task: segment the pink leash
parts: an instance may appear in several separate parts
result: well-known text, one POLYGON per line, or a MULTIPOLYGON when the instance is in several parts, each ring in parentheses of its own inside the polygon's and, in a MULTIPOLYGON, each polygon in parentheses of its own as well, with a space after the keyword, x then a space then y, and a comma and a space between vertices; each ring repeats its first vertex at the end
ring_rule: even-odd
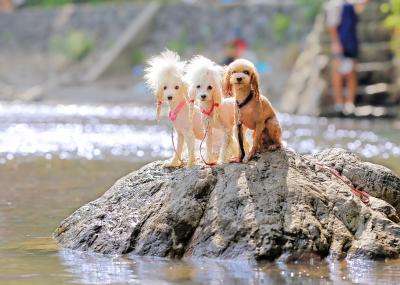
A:
MULTIPOLYGON (((362 202, 366 205, 370 205, 370 200, 369 195, 357 189, 347 181, 339 174, 337 170, 327 166, 327 165, 324 164, 319 162, 316 162, 316 164, 323 168, 327 170, 332 174, 339 180, 341 181, 349 187, 355 194, 359 195, 362 202)), ((364 187, 361 187, 361 189, 364 189, 364 187)))
MULTIPOLYGON (((199 152, 200 152, 200 156, 204 164, 205 164, 208 166, 214 166, 218 164, 216 163, 210 163, 205 160, 202 154, 202 146, 205 139, 206 138, 209 126, 209 120, 208 122, 203 139, 201 140, 199 152)), ((213 111, 214 111, 214 107, 219 107, 219 104, 215 104, 213 103, 210 108, 211 109, 207 110, 202 107, 200 107, 201 112, 205 115, 209 117, 210 117, 213 111)))
MULTIPOLYGON (((173 123, 177 118, 179 113, 183 107, 186 103, 186 101, 187 100, 183 99, 174 110, 169 112, 169 118, 173 123)), ((180 166, 183 166, 184 162, 183 161, 179 156, 177 152, 177 151, 174 140, 174 131, 172 127, 171 132, 171 138, 172 144, 175 154, 178 158, 181 164, 180 166)))
POLYGON ((175 110, 169 112, 169 116, 168 116, 171 121, 174 122, 176 120, 179 113, 183 107, 186 103, 186 99, 183 99, 178 105, 175 109, 175 110))

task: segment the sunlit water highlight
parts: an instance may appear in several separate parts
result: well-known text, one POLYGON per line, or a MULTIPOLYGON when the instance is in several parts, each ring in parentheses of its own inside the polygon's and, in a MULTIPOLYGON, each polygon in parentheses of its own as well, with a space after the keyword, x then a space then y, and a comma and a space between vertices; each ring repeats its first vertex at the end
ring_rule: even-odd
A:
MULTIPOLYGON (((198 260, 174 261, 164 259, 129 256, 106 256, 59 249, 49 237, 60 221, 81 205, 100 196, 120 177, 155 159, 167 157, 172 154, 169 123, 165 120, 158 125, 154 122, 154 108, 150 106, 74 105, 0 103, 0 284, 30 285, 77 284, 239 284, 397 284, 400 279, 400 260, 388 260, 379 262, 359 261, 327 262, 308 264, 253 264, 241 261, 198 260)), ((314 152, 333 146, 346 148, 359 154, 368 159, 391 166, 399 173, 400 128, 398 122, 381 120, 373 121, 338 120, 281 114, 280 119, 288 146, 302 153, 314 152)))
MULTIPOLYGON (((172 147, 169 128, 166 120, 159 125, 154 122, 155 115, 154 108, 148 106, 66 105, 56 105, 1 103, 0 108, 0 164, 19 156, 43 156, 49 159, 55 156, 65 159, 81 158, 88 159, 103 159, 108 155, 122 157, 136 161, 142 161, 146 158, 166 157, 172 154, 172 147)), ((306 116, 300 116, 281 114, 279 117, 284 130, 283 134, 288 146, 302 153, 313 153, 328 147, 341 147, 360 154, 366 158, 400 158, 400 133, 393 134, 389 121, 377 121, 331 120, 306 116)))

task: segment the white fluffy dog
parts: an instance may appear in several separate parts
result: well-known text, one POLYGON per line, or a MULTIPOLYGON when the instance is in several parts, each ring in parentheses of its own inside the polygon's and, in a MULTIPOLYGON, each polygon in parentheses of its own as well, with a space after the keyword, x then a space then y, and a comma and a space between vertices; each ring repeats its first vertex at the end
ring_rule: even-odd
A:
POLYGON ((207 149, 207 163, 214 163, 218 160, 219 163, 228 163, 234 149, 234 142, 232 138, 232 134, 234 129, 234 124, 235 102, 234 98, 223 98, 222 94, 223 92, 222 85, 224 69, 209 59, 202 56, 195 56, 189 63, 186 68, 186 77, 189 84, 189 96, 192 101, 195 100, 199 104, 202 116, 203 125, 207 133, 206 143, 207 149), (213 129, 218 129, 223 131, 223 142, 220 149, 219 158, 214 159, 213 142, 213 129))
POLYGON ((187 167, 192 167, 195 163, 195 155, 194 151, 195 145, 195 138, 202 139, 204 134, 201 124, 201 116, 198 108, 194 110, 194 114, 191 118, 189 115, 189 106, 187 94, 187 85, 184 79, 184 72, 185 62, 180 60, 179 55, 172 51, 166 50, 159 55, 152 58, 148 61, 149 66, 145 70, 145 78, 147 83, 152 90, 157 99, 157 120, 160 120, 161 107, 165 99, 168 103, 169 107, 169 118, 178 136, 178 140, 176 149, 174 155, 170 161, 164 164, 165 167, 178 167, 182 165, 182 154, 184 142, 185 142, 188 150, 188 158, 187 167))

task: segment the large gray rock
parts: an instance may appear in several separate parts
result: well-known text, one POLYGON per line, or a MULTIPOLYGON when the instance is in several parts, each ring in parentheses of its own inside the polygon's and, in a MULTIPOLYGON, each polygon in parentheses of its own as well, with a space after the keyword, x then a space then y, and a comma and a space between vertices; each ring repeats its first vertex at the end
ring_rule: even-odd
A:
POLYGON ((151 163, 121 179, 100 198, 82 207, 61 223, 53 235, 63 247, 93 252, 147 255, 167 257, 195 257, 248 258, 258 260, 273 260, 279 258, 286 261, 331 256, 336 258, 353 257, 381 258, 398 256, 400 252, 400 220, 396 211, 400 209, 400 178, 384 167, 360 161, 356 156, 341 149, 333 149, 314 155, 303 156, 286 149, 265 154, 246 164, 231 164, 212 168, 197 166, 192 169, 167 170, 161 167, 162 162, 151 163), (369 194, 379 198, 370 197, 371 205, 366 205, 343 183, 315 163, 321 161, 334 168, 348 178, 356 186, 364 186, 369 194))

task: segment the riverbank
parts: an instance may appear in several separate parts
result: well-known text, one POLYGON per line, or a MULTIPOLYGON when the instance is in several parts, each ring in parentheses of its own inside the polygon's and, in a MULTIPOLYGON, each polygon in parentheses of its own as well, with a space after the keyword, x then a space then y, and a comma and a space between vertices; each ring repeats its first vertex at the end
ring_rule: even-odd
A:
POLYGON ((270 97, 273 102, 278 102, 292 65, 301 47, 302 40, 310 28, 310 22, 304 19, 304 8, 292 4, 264 3, 249 5, 244 4, 226 5, 208 5, 203 3, 191 4, 177 3, 161 5, 157 11, 157 16, 145 25, 142 32, 131 39, 127 36, 147 7, 144 3, 136 4, 121 3, 117 5, 103 4, 96 5, 70 5, 59 8, 40 9, 36 8, 26 8, 1 16, 0 24, 0 99, 33 101, 50 100, 54 101, 63 98, 74 98, 74 90, 78 89, 82 97, 100 101, 105 99, 101 92, 96 96, 92 90, 99 90, 98 86, 111 85, 110 89, 118 89, 120 84, 129 85, 136 89, 135 94, 148 95, 148 91, 141 84, 145 60, 167 47, 181 53, 183 58, 188 59, 195 54, 200 53, 210 57, 217 62, 222 62, 225 57, 226 42, 240 35, 247 43, 248 50, 245 55, 255 62, 261 74, 263 91, 270 97), (114 56, 99 83, 87 82, 88 74, 110 54, 114 56), (122 43, 125 43, 118 52, 113 50, 122 43), (91 96, 84 96, 87 90, 91 96), (28 31, 26 26, 33 26, 28 31), (253 21, 252 25, 246 24, 253 21))

